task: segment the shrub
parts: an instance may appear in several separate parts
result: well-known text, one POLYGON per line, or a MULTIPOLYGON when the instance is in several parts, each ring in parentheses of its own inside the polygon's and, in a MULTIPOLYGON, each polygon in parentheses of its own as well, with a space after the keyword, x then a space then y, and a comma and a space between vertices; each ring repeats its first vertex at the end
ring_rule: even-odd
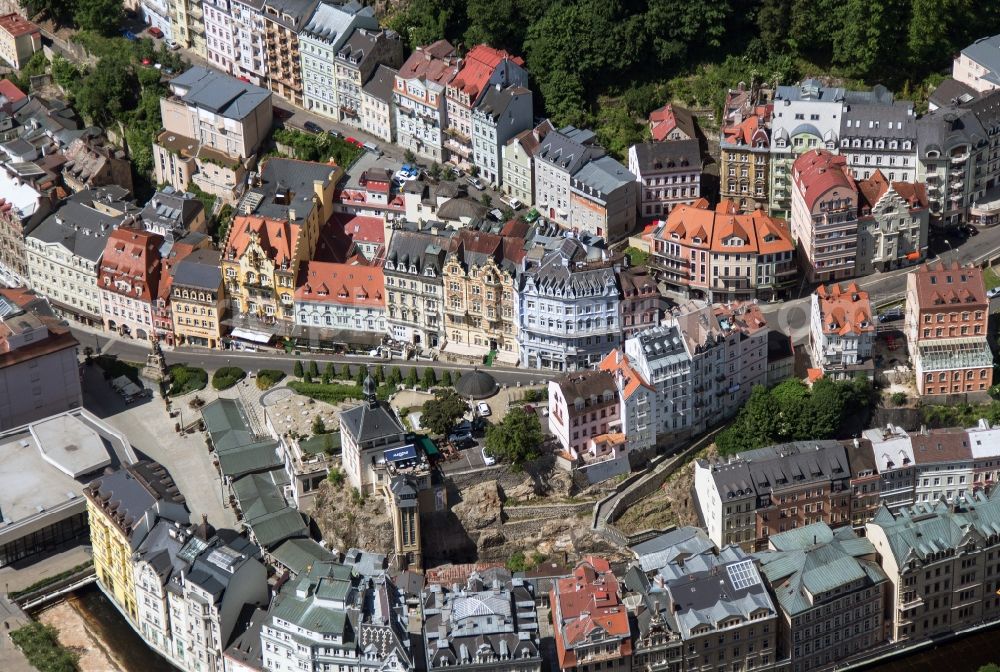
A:
POLYGON ((222 367, 213 373, 212 382, 213 388, 217 390, 223 390, 231 388, 246 377, 246 371, 238 367, 222 367))
POLYGON ((542 401, 544 396, 543 391, 539 389, 529 389, 528 391, 527 389, 523 398, 526 403, 536 403, 542 401))
POLYGON ((321 435, 327 433, 327 429, 324 421, 321 416, 317 415, 314 419, 311 426, 312 431, 314 435, 321 435))
POLYGON ((437 383, 437 378, 436 373, 433 368, 427 367, 424 372, 422 382, 423 387, 427 389, 434 387, 437 383))
POLYGON ((308 367, 309 374, 313 377, 319 376, 319 369, 316 361, 312 359, 309 363, 309 369, 308 367))
POLYGON ((335 467, 330 469, 327 479, 332 485, 338 487, 342 485, 345 479, 344 473, 338 468, 335 467))
POLYGON ((304 369, 301 361, 296 359, 293 369, 293 375, 296 377, 301 378, 303 377, 304 369))
POLYGON ((201 390, 205 388, 208 382, 208 376, 206 370, 196 367, 191 367, 181 364, 170 366, 169 373, 171 377, 171 383, 167 394, 174 395, 182 395, 187 393, 201 390))
POLYGON ((285 376, 284 372, 277 370, 262 369, 258 372, 256 382, 258 388, 263 391, 269 389, 282 380, 285 376))
POLYGON ((79 668, 77 664, 78 655, 60 646, 55 628, 41 623, 33 622, 11 633, 11 638, 16 646, 23 652, 29 663, 41 672, 77 672, 79 668))
MULTIPOLYGON (((360 385, 344 384, 337 383, 328 385, 317 383, 311 383, 292 381, 287 386, 297 393, 326 403, 335 404, 351 399, 362 400, 362 389, 360 385)), ((391 390, 390 386, 382 386, 377 389, 377 395, 379 399, 386 400, 391 390)))
POLYGON ((907 400, 907 396, 905 392, 896 392, 891 395, 890 399, 893 405, 897 406, 901 406, 906 404, 907 400))
POLYGON ((405 383, 407 387, 416 387, 418 383, 418 376, 417 371, 415 367, 411 367, 408 372, 405 383))

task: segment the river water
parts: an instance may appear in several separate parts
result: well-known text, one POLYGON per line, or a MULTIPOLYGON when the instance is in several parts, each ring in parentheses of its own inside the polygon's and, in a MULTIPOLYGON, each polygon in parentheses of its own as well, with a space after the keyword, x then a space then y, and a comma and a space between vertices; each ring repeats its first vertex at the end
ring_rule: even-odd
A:
POLYGON ((76 592, 75 597, 80 611, 108 649, 114 652, 129 672, 178 672, 175 668, 146 645, 120 613, 94 584, 76 592))
MULTIPOLYGON (((114 651, 130 672, 176 672, 176 668, 150 649, 96 586, 90 586, 75 593, 81 610, 100 635, 107 647, 114 651)), ((976 672, 980 666, 993 662, 1000 663, 1000 630, 993 629, 980 632, 931 648, 924 649, 908 656, 864 668, 865 672, 976 672)))

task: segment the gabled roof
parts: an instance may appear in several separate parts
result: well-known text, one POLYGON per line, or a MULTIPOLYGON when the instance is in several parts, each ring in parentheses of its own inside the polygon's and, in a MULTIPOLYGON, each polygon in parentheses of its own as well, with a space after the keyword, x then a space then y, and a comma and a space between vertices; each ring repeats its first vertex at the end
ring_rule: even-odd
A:
POLYGON ((268 101, 271 95, 270 91, 253 85, 223 73, 200 66, 194 66, 172 79, 169 83, 172 91, 188 104, 213 113, 235 120, 241 120, 249 116, 261 105, 268 101))
POLYGON ((648 382, 644 380, 640 373, 633 368, 627 355, 621 350, 616 348, 605 356, 598 366, 600 370, 610 372, 618 384, 621 396, 625 400, 629 399, 637 392, 642 389, 655 392, 655 388, 648 382))
POLYGON ((508 60, 518 66, 523 67, 524 61, 519 57, 515 57, 503 50, 497 50, 485 44, 479 44, 468 53, 460 70, 449 84, 449 88, 455 88, 468 95, 474 105, 484 92, 495 70, 503 61, 508 60))
POLYGON ((425 47, 417 47, 399 70, 397 76, 403 80, 414 79, 433 83, 441 87, 447 85, 457 74, 461 66, 453 46, 443 39, 425 47))
POLYGON ((384 286, 384 276, 381 268, 376 266, 366 266, 338 263, 314 261, 306 262, 300 274, 300 281, 294 295, 295 301, 300 302, 340 304, 383 311, 385 307, 384 286))
POLYGON ((279 266, 292 263, 295 257, 300 228, 292 225, 286 220, 277 220, 256 216, 237 216, 231 224, 224 249, 224 258, 240 259, 254 240, 258 242, 267 258, 279 266))
POLYGON ((107 241, 100 266, 98 281, 100 289, 125 295, 140 301, 148 302, 159 295, 159 287, 162 271, 159 249, 164 239, 160 235, 143 230, 129 227, 121 227, 113 231, 107 241))
POLYGON ((690 111, 685 108, 668 104, 654 111, 649 114, 649 123, 652 139, 658 142, 665 141, 667 137, 673 130, 678 129, 689 139, 695 139, 697 132, 694 118, 690 111))
POLYGON ((630 147, 630 152, 634 152, 640 174, 645 174, 673 170, 679 171, 700 170, 702 165, 699 142, 692 139, 663 142, 655 142, 639 143, 630 147))
POLYGON ((596 135, 591 131, 579 129, 569 125, 558 130, 549 131, 540 143, 535 154, 536 159, 557 167, 572 176, 584 165, 592 159, 603 154, 603 149, 594 144, 596 135))
POLYGON ((928 263, 918 268, 910 274, 915 284, 918 304, 918 311, 960 305, 966 310, 983 309, 988 303, 982 269, 974 265, 962 266, 957 261, 948 266, 941 262, 936 264, 928 263))
POLYGON ((868 293, 860 289, 852 282, 843 287, 838 283, 827 286, 820 285, 815 293, 823 333, 842 336, 874 333, 875 329, 871 304, 868 293))

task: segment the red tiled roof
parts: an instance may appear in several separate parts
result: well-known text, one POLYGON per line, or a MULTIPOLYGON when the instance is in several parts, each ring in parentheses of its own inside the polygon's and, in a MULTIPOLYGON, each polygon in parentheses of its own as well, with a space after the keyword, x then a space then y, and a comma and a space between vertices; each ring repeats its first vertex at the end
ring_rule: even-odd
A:
POLYGON ((10 13, 0 17, 0 29, 14 37, 18 37, 27 34, 40 32, 38 26, 16 13, 10 13))
POLYGON ((690 112, 684 108, 674 107, 671 103, 666 105, 650 113, 648 118, 652 139, 656 141, 664 141, 673 130, 678 128, 691 139, 695 138, 694 120, 690 112))
POLYGON ((807 208, 812 212, 815 202, 832 190, 841 189, 856 193, 855 181, 848 170, 846 156, 835 155, 825 150, 815 149, 804 153, 794 161, 793 170, 796 188, 802 192, 807 208))
POLYGON ((334 214, 332 220, 341 226, 346 236, 356 243, 360 242, 385 244, 385 224, 382 218, 369 216, 334 214))
POLYGON ((0 94, 10 102, 15 103, 27 98, 26 94, 21 91, 13 82, 8 79, 0 80, 0 94))
POLYGON ((565 669, 575 667, 577 663, 575 647, 586 642, 594 631, 600 629, 610 638, 620 638, 618 653, 622 657, 631 656, 631 643, 628 613, 619 596, 618 580, 611 571, 609 563, 602 558, 588 557, 574 569, 573 577, 555 580, 551 595, 554 612, 555 638, 560 668, 565 669))
POLYGON ((279 265, 286 262, 290 264, 294 258, 300 227, 291 225, 287 220, 277 220, 256 216, 237 216, 231 225, 224 250, 224 258, 228 258, 230 251, 237 258, 241 257, 249 245, 254 234, 258 235, 260 245, 269 259, 279 265))
POLYGON ((829 334, 844 335, 874 332, 875 327, 868 293, 859 289, 855 283, 851 282, 844 288, 839 283, 826 286, 821 285, 816 290, 823 332, 829 334))
POLYGON ((503 50, 497 50, 485 44, 480 44, 473 48, 467 55, 461 69, 449 85, 460 90, 468 95, 471 100, 475 101, 485 88, 498 65, 505 60, 509 60, 520 66, 524 66, 524 61, 519 57, 515 57, 503 50))
POLYGON ((925 464, 946 461, 971 460, 973 456, 966 431, 962 429, 937 429, 925 434, 921 432, 912 432, 910 436, 915 464, 925 464))
POLYGON ((300 276, 300 282, 294 294, 295 301, 321 302, 379 309, 384 308, 384 277, 381 267, 310 261, 305 264, 300 276))
POLYGON ((403 79, 417 79, 435 82, 443 86, 448 84, 457 73, 461 64, 455 53, 454 47, 445 40, 440 40, 426 47, 418 47, 407 60, 399 71, 397 76, 403 79))
POLYGON ((927 263, 911 273, 915 283, 919 311, 954 304, 962 304, 967 309, 982 309, 988 306, 988 302, 982 269, 972 265, 962 266, 956 261, 949 266, 939 263, 935 264, 927 263))
POLYGON ((159 249, 163 242, 163 236, 144 230, 127 227, 121 227, 111 232, 100 263, 99 288, 146 302, 151 301, 154 296, 159 296, 159 284, 161 273, 161 261, 159 249), (130 290, 122 291, 116 287, 118 282, 128 283, 130 290))

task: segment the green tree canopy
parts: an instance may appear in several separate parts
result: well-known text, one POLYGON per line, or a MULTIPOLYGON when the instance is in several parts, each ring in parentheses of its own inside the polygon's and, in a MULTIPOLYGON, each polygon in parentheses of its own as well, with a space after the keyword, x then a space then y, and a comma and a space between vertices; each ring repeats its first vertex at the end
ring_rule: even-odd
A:
POLYGON ((537 414, 527 412, 522 408, 513 406, 499 424, 488 426, 486 436, 486 450, 490 455, 509 462, 518 470, 525 462, 538 458, 541 454, 541 446, 544 438, 537 414))
POLYGON ((124 12, 122 0, 74 0, 75 8, 73 15, 74 20, 79 28, 91 31, 109 37, 119 33, 124 12))
POLYGON ((425 402, 422 407, 421 424, 434 434, 444 436, 450 434, 454 427, 468 409, 468 404, 452 389, 439 389, 435 394, 435 398, 425 402))

